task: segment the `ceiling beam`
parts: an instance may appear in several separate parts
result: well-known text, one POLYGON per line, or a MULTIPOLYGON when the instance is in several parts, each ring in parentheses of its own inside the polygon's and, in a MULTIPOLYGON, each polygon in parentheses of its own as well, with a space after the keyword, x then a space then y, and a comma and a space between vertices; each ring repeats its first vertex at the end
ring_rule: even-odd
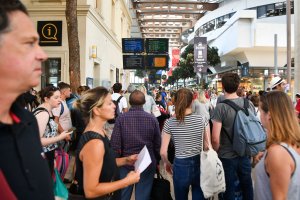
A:
POLYGON ((137 16, 138 20, 139 19, 147 17, 152 17, 162 15, 166 15, 170 16, 171 15, 183 17, 185 19, 196 19, 201 17, 204 16, 204 13, 193 14, 189 14, 175 13, 166 12, 164 13, 160 12, 162 13, 155 12, 151 13, 139 13, 138 11, 137 16), (189 16, 186 16, 187 15, 189 16))
POLYGON ((186 5, 191 4, 203 5, 208 4, 214 4, 218 5, 218 3, 213 3, 203 2, 195 1, 185 0, 181 1, 165 0, 166 1, 158 0, 133 0, 133 3, 136 4, 188 4, 186 5))
MULTIPOLYGON (((140 27, 144 29, 153 28, 153 29, 157 28, 162 29, 160 28, 169 29, 176 29, 181 30, 182 28, 182 26, 178 27, 179 26, 171 26, 166 24, 166 25, 163 26, 163 25, 156 26, 152 25, 147 25, 149 26, 145 25, 141 25, 140 27)), ((188 25, 187 27, 189 27, 188 25)))
POLYGON ((173 3, 169 3, 161 2, 160 0, 160 2, 156 4, 152 3, 135 3, 135 5, 134 9, 141 10, 154 9, 158 8, 156 7, 160 7, 160 11, 162 9, 167 10, 171 9, 172 6, 185 7, 186 7, 186 9, 193 7, 193 10, 198 9, 205 11, 210 11, 214 10, 218 8, 218 3, 205 3, 197 2, 193 4, 191 3, 186 3, 186 1, 182 2, 173 3), (147 8, 150 7, 152 8, 147 8), (156 8, 154 8, 155 6, 156 8), (168 8, 165 8, 166 7, 168 8))
POLYGON ((182 14, 198 14, 203 16, 203 11, 198 9, 199 10, 145 10, 137 11, 137 13, 140 13, 145 15, 150 14, 157 14, 155 15, 164 14, 179 14, 177 15, 182 14))
POLYGON ((175 39, 179 37, 168 36, 165 36, 165 33, 164 36, 160 36, 162 35, 160 33, 159 35, 150 33, 151 34, 146 34, 142 33, 142 34, 144 37, 148 37, 152 38, 150 37, 157 38, 166 38, 175 39))
POLYGON ((158 18, 160 19, 154 18, 156 19, 139 19, 139 21, 146 22, 168 22, 166 23, 171 22, 187 22, 194 21, 194 19, 189 19, 191 18, 187 19, 178 19, 162 18, 158 18))
POLYGON ((142 31, 143 34, 165 34, 176 35, 174 34, 179 35, 182 33, 167 32, 160 31, 158 32, 146 31, 142 31))

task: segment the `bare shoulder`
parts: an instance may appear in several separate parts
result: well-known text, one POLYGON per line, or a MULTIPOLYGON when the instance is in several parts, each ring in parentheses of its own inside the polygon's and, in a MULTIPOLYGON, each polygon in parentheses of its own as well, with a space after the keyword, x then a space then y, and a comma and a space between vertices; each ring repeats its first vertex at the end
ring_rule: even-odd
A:
POLYGON ((270 157, 268 158, 273 159, 280 158, 280 160, 284 159, 288 159, 286 158, 291 156, 288 155, 290 155, 288 151, 285 148, 278 144, 275 144, 271 145, 268 149, 268 156, 266 157, 270 157))
POLYGON ((42 112, 38 112, 35 116, 38 120, 48 120, 49 118, 49 113, 45 111, 40 111, 42 112))
POLYGON ((285 148, 278 144, 274 144, 270 146, 267 151, 268 153, 266 159, 266 161, 267 169, 288 170, 293 170, 295 166, 295 165, 294 161, 289 152, 285 148))
POLYGON ((87 158, 96 159, 100 157, 103 157, 105 150, 103 141, 99 139, 92 139, 84 145, 84 146, 80 152, 80 160, 84 159, 82 158, 87 158))

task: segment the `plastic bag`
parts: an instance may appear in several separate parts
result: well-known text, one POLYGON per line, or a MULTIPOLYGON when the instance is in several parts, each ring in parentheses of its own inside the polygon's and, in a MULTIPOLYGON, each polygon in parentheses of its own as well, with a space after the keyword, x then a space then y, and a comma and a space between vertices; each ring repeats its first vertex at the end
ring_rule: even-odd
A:
POLYGON ((68 190, 66 186, 64 184, 57 169, 54 169, 55 174, 54 191, 55 199, 58 200, 67 200, 68 198, 68 190))

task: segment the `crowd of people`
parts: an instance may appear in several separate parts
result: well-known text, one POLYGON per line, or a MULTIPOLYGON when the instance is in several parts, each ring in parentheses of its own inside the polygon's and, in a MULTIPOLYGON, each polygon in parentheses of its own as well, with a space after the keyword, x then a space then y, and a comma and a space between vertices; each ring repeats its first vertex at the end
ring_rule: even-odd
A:
POLYGON ((240 77, 235 73, 222 74, 223 93, 219 96, 215 90, 193 90, 186 88, 181 88, 175 91, 167 91, 161 87, 148 88, 143 85, 136 87, 130 84, 126 91, 120 83, 115 83, 112 88, 96 87, 91 89, 86 86, 80 86, 77 91, 72 91, 68 83, 60 82, 57 86, 49 85, 37 93, 33 88, 39 84, 41 72, 41 64, 48 57, 38 44, 39 37, 22 3, 17 0, 0 0, 0 88, 2 92, 0 99, 0 152, 0 198, 9 200, 18 199, 54 199, 53 187, 54 169, 58 169, 62 179, 71 183, 68 199, 97 199, 130 200, 134 189, 136 200, 146 200, 151 198, 151 192, 155 174, 159 170, 159 162, 163 163, 166 171, 172 175, 174 186, 175 200, 187 200, 190 188, 193 200, 205 199, 200 184, 200 174, 205 172, 200 170, 200 156, 202 151, 207 149, 207 141, 211 141, 212 146, 222 163, 225 175, 226 191, 219 194, 219 199, 232 200, 236 198, 237 181, 243 200, 300 199, 300 129, 299 124, 300 102, 300 94, 296 93, 296 101, 293 105, 292 99, 284 92, 286 85, 284 79, 275 76, 270 83, 269 91, 261 91, 257 94, 244 91, 240 86, 240 77), (236 111, 223 101, 230 101, 241 107, 249 101, 248 111, 257 116, 265 130, 267 138, 265 150, 252 157, 238 155, 233 147, 232 140, 236 111), (148 149, 152 163, 143 172, 137 171, 133 166, 145 145, 148 149))

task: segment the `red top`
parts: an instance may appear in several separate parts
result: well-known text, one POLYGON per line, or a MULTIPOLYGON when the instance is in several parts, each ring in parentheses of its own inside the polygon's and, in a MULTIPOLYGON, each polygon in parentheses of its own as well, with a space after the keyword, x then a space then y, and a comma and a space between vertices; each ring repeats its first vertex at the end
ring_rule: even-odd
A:
POLYGON ((16 115, 14 113, 10 112, 10 115, 14 123, 20 123, 21 122, 20 118, 16 115))
POLYGON ((295 109, 296 109, 299 114, 300 112, 300 98, 297 102, 295 109))

